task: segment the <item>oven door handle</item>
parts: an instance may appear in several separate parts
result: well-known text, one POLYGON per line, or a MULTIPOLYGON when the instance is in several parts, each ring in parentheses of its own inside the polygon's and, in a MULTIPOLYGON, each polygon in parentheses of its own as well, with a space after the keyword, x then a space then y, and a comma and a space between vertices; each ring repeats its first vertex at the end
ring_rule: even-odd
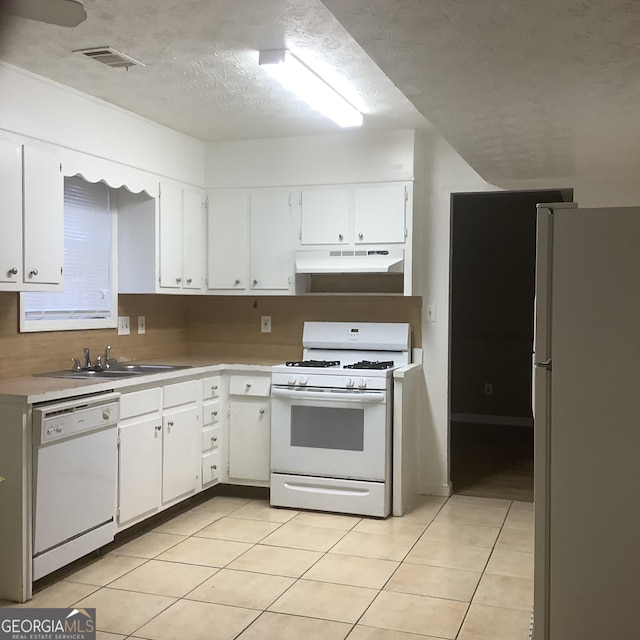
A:
POLYGON ((356 392, 314 391, 300 391, 286 388, 272 387, 272 396, 294 399, 299 399, 325 401, 331 402, 334 401, 344 401, 356 403, 368 403, 383 402, 385 397, 385 391, 356 392))

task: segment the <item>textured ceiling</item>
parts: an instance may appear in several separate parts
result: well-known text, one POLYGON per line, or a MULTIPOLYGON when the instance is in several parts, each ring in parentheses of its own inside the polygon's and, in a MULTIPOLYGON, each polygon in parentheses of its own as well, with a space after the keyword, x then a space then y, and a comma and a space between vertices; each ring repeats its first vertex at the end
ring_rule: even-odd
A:
POLYGON ((206 141, 329 133, 339 129, 282 90, 257 65, 257 50, 287 47, 332 81, 365 116, 365 129, 435 127, 480 175, 494 184, 530 178, 637 174, 640 170, 640 1, 634 0, 271 0, 84 0, 88 20, 73 30, 17 18, 7 18, 0 43, 0 59, 103 99, 206 141), (107 44, 147 64, 127 71, 108 68, 71 52, 75 49, 107 44))
POLYGON ((346 32, 319 0, 84 0, 88 19, 73 30, 18 18, 7 18, 0 48, 0 58, 15 65, 103 99, 202 140, 243 139, 314 134, 339 131, 335 125, 280 88, 258 64, 258 50, 288 47, 309 65, 331 77, 345 96, 365 114, 368 128, 412 128, 426 126, 425 120, 346 32), (113 69, 71 52, 75 49, 108 45, 146 64, 145 68, 113 69))

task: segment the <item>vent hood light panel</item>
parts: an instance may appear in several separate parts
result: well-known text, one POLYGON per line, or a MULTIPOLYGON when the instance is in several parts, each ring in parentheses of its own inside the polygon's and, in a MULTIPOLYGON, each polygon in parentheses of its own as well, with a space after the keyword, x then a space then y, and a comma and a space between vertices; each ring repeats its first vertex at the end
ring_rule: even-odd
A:
POLYGON ((334 274, 345 273, 349 274, 382 273, 402 273, 404 269, 404 249, 393 248, 380 250, 305 250, 296 252, 296 273, 303 274, 334 274))

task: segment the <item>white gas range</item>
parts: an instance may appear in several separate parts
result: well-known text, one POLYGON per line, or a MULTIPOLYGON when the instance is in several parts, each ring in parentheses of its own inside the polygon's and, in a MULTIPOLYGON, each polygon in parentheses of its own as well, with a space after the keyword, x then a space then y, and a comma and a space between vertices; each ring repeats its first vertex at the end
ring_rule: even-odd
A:
POLYGON ((385 517, 391 512, 391 455, 393 370, 410 362, 410 325, 406 323, 305 322, 303 334, 303 360, 275 366, 272 370, 271 453, 271 505, 385 517))

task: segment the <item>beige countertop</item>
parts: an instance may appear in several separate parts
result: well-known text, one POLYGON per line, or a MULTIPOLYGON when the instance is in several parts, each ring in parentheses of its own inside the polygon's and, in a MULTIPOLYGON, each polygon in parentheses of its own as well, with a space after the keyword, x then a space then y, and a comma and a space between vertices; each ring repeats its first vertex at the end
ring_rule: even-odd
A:
POLYGON ((106 380, 90 380, 47 377, 36 375, 0 379, 0 402, 28 404, 58 400, 75 396, 124 389, 128 387, 144 385, 156 382, 161 383, 167 379, 185 378, 205 373, 226 370, 235 370, 270 371, 272 366, 281 362, 241 358, 233 362, 223 362, 212 356, 180 356, 144 361, 148 364, 152 363, 188 366, 188 368, 161 373, 106 380))

